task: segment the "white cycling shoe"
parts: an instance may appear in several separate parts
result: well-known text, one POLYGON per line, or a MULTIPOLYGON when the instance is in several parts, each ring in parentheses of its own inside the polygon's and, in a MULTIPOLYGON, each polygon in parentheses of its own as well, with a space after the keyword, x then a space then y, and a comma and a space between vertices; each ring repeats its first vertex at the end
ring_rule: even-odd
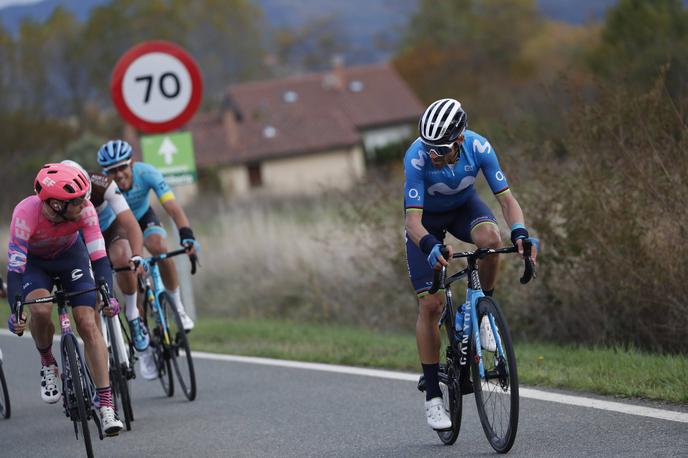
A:
POLYGON ((186 314, 185 310, 181 307, 180 306, 177 310, 179 314, 184 330, 188 332, 189 331, 193 329, 195 324, 193 320, 186 314))
POLYGON ((62 396, 58 387, 57 381, 59 378, 58 366, 54 365, 42 366, 40 373, 41 375, 41 397, 44 402, 51 404, 53 404, 59 401, 62 396))
POLYGON ((425 402, 425 406, 427 422, 430 427, 435 430, 445 430, 450 429, 452 425, 451 420, 444 407, 443 399, 441 397, 437 397, 425 402))
POLYGON ((153 348, 149 346, 145 351, 138 353, 139 361, 139 367, 141 375, 145 380, 153 380, 158 378, 158 372, 155 361, 153 353, 153 348))
POLYGON ((101 419, 103 432, 108 436, 117 436, 123 428, 123 423, 118 418, 113 408, 106 406, 101 406, 99 410, 100 415, 101 419))
POLYGON ((493 352, 496 351, 496 341, 490 325, 489 319, 487 315, 484 315, 481 321, 480 328, 480 340, 482 348, 489 352, 493 352))

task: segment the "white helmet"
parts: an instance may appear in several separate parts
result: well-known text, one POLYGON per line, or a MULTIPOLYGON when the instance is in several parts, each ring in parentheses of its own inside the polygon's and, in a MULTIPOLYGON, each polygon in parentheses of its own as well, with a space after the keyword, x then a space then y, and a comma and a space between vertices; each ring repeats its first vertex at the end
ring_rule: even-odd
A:
POLYGON ((467 116, 465 112, 462 108, 461 103, 454 99, 448 98, 434 101, 425 111, 421 117, 419 123, 419 132, 421 140, 425 143, 432 146, 437 145, 447 145, 453 143, 465 130, 467 126, 467 116))
POLYGON ((89 173, 78 163, 72 160, 64 160, 60 163, 65 164, 78 169, 79 170, 88 178, 88 190, 85 196, 86 200, 90 200, 92 189, 92 187, 89 173))

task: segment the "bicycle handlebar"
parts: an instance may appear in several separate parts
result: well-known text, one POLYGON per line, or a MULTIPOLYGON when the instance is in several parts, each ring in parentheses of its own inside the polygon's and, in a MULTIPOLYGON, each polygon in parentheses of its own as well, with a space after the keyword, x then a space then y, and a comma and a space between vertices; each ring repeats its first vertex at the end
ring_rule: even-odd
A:
MULTIPOLYGON (((504 247, 496 249, 483 248, 479 248, 471 252, 459 252, 452 255, 451 259, 466 258, 472 258, 475 260, 481 259, 488 255, 514 253, 518 251, 517 247, 513 246, 511 247, 504 247)), ((520 284, 527 284, 531 279, 536 277, 535 269, 530 258, 532 244, 530 240, 524 238, 523 245, 524 272, 520 279, 520 284)), ((434 294, 440 289, 445 288, 446 266, 442 266, 442 269, 434 271, 432 287, 428 290, 429 294, 434 294)), ((448 257, 448 250, 444 244, 441 249, 441 254, 446 260, 448 257)))
MULTIPOLYGON (((106 281, 101 276, 96 287, 84 290, 72 292, 65 292, 58 289, 56 294, 22 302, 21 297, 18 293, 15 297, 15 309, 14 311, 17 323, 20 322, 23 312, 24 306, 33 304, 54 302, 55 303, 66 300, 72 297, 87 293, 94 291, 99 291, 102 295, 101 299, 107 304, 107 299, 109 295, 109 289, 106 281)), ((23 332, 17 334, 18 336, 22 336, 23 332)))
MULTIPOLYGON (((156 264, 163 260, 167 258, 176 256, 181 254, 185 254, 189 248, 193 246, 193 244, 189 243, 182 248, 172 251, 158 255, 144 258, 143 262, 147 264, 156 264)), ((198 263, 198 258, 195 253, 190 255, 191 267, 191 273, 193 276, 196 272, 198 263)), ((113 268, 114 272, 120 272, 131 271, 135 270, 128 266, 113 268)))

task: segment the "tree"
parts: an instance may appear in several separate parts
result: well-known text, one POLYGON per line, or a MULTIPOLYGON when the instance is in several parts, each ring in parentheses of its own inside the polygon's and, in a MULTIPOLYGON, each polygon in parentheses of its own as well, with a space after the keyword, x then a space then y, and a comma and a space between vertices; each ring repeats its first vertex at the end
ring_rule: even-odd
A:
POLYGON ((620 82, 641 91, 650 89, 662 65, 669 64, 670 68, 666 82, 671 91, 685 90, 685 76, 688 71, 688 11, 682 5, 681 0, 621 0, 616 7, 609 11, 602 34, 600 44, 590 57, 590 63, 594 71, 606 80, 620 82))

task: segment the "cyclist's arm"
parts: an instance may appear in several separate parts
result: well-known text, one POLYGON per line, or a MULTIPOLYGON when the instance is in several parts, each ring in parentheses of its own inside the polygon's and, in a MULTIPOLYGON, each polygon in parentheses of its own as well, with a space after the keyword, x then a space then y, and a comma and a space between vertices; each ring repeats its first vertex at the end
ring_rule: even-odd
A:
POLYGON ((520 205, 511 192, 505 192, 496 196, 497 199, 501 207, 504 218, 510 228, 517 224, 524 225, 524 216, 520 205))
POLYGON ((143 256, 143 235, 139 224, 131 210, 127 208, 128 209, 116 215, 116 220, 126 232, 128 240, 132 251, 132 256, 143 256))
POLYGON ((107 283, 112 295, 113 293, 113 278, 109 260, 106 252, 105 243, 99 225, 97 213, 90 201, 87 201, 87 205, 82 211, 79 219, 80 227, 93 269, 96 282, 103 278, 107 283))
POLYGON ((189 221, 184 211, 174 198, 161 204, 167 213, 173 220, 178 228, 189 227, 189 221))
POLYGON ((21 291, 21 279, 26 267, 30 236, 35 229, 35 218, 31 211, 31 207, 27 205, 22 201, 14 210, 10 227, 10 235, 8 247, 8 261, 7 292, 10 309, 14 312, 15 298, 21 291))
POLYGON ((111 182, 105 192, 104 199, 113 210, 116 216, 117 223, 121 225, 126 231, 128 240, 134 256, 141 256, 143 253, 143 234, 137 221, 126 200, 119 190, 115 182, 111 182))

